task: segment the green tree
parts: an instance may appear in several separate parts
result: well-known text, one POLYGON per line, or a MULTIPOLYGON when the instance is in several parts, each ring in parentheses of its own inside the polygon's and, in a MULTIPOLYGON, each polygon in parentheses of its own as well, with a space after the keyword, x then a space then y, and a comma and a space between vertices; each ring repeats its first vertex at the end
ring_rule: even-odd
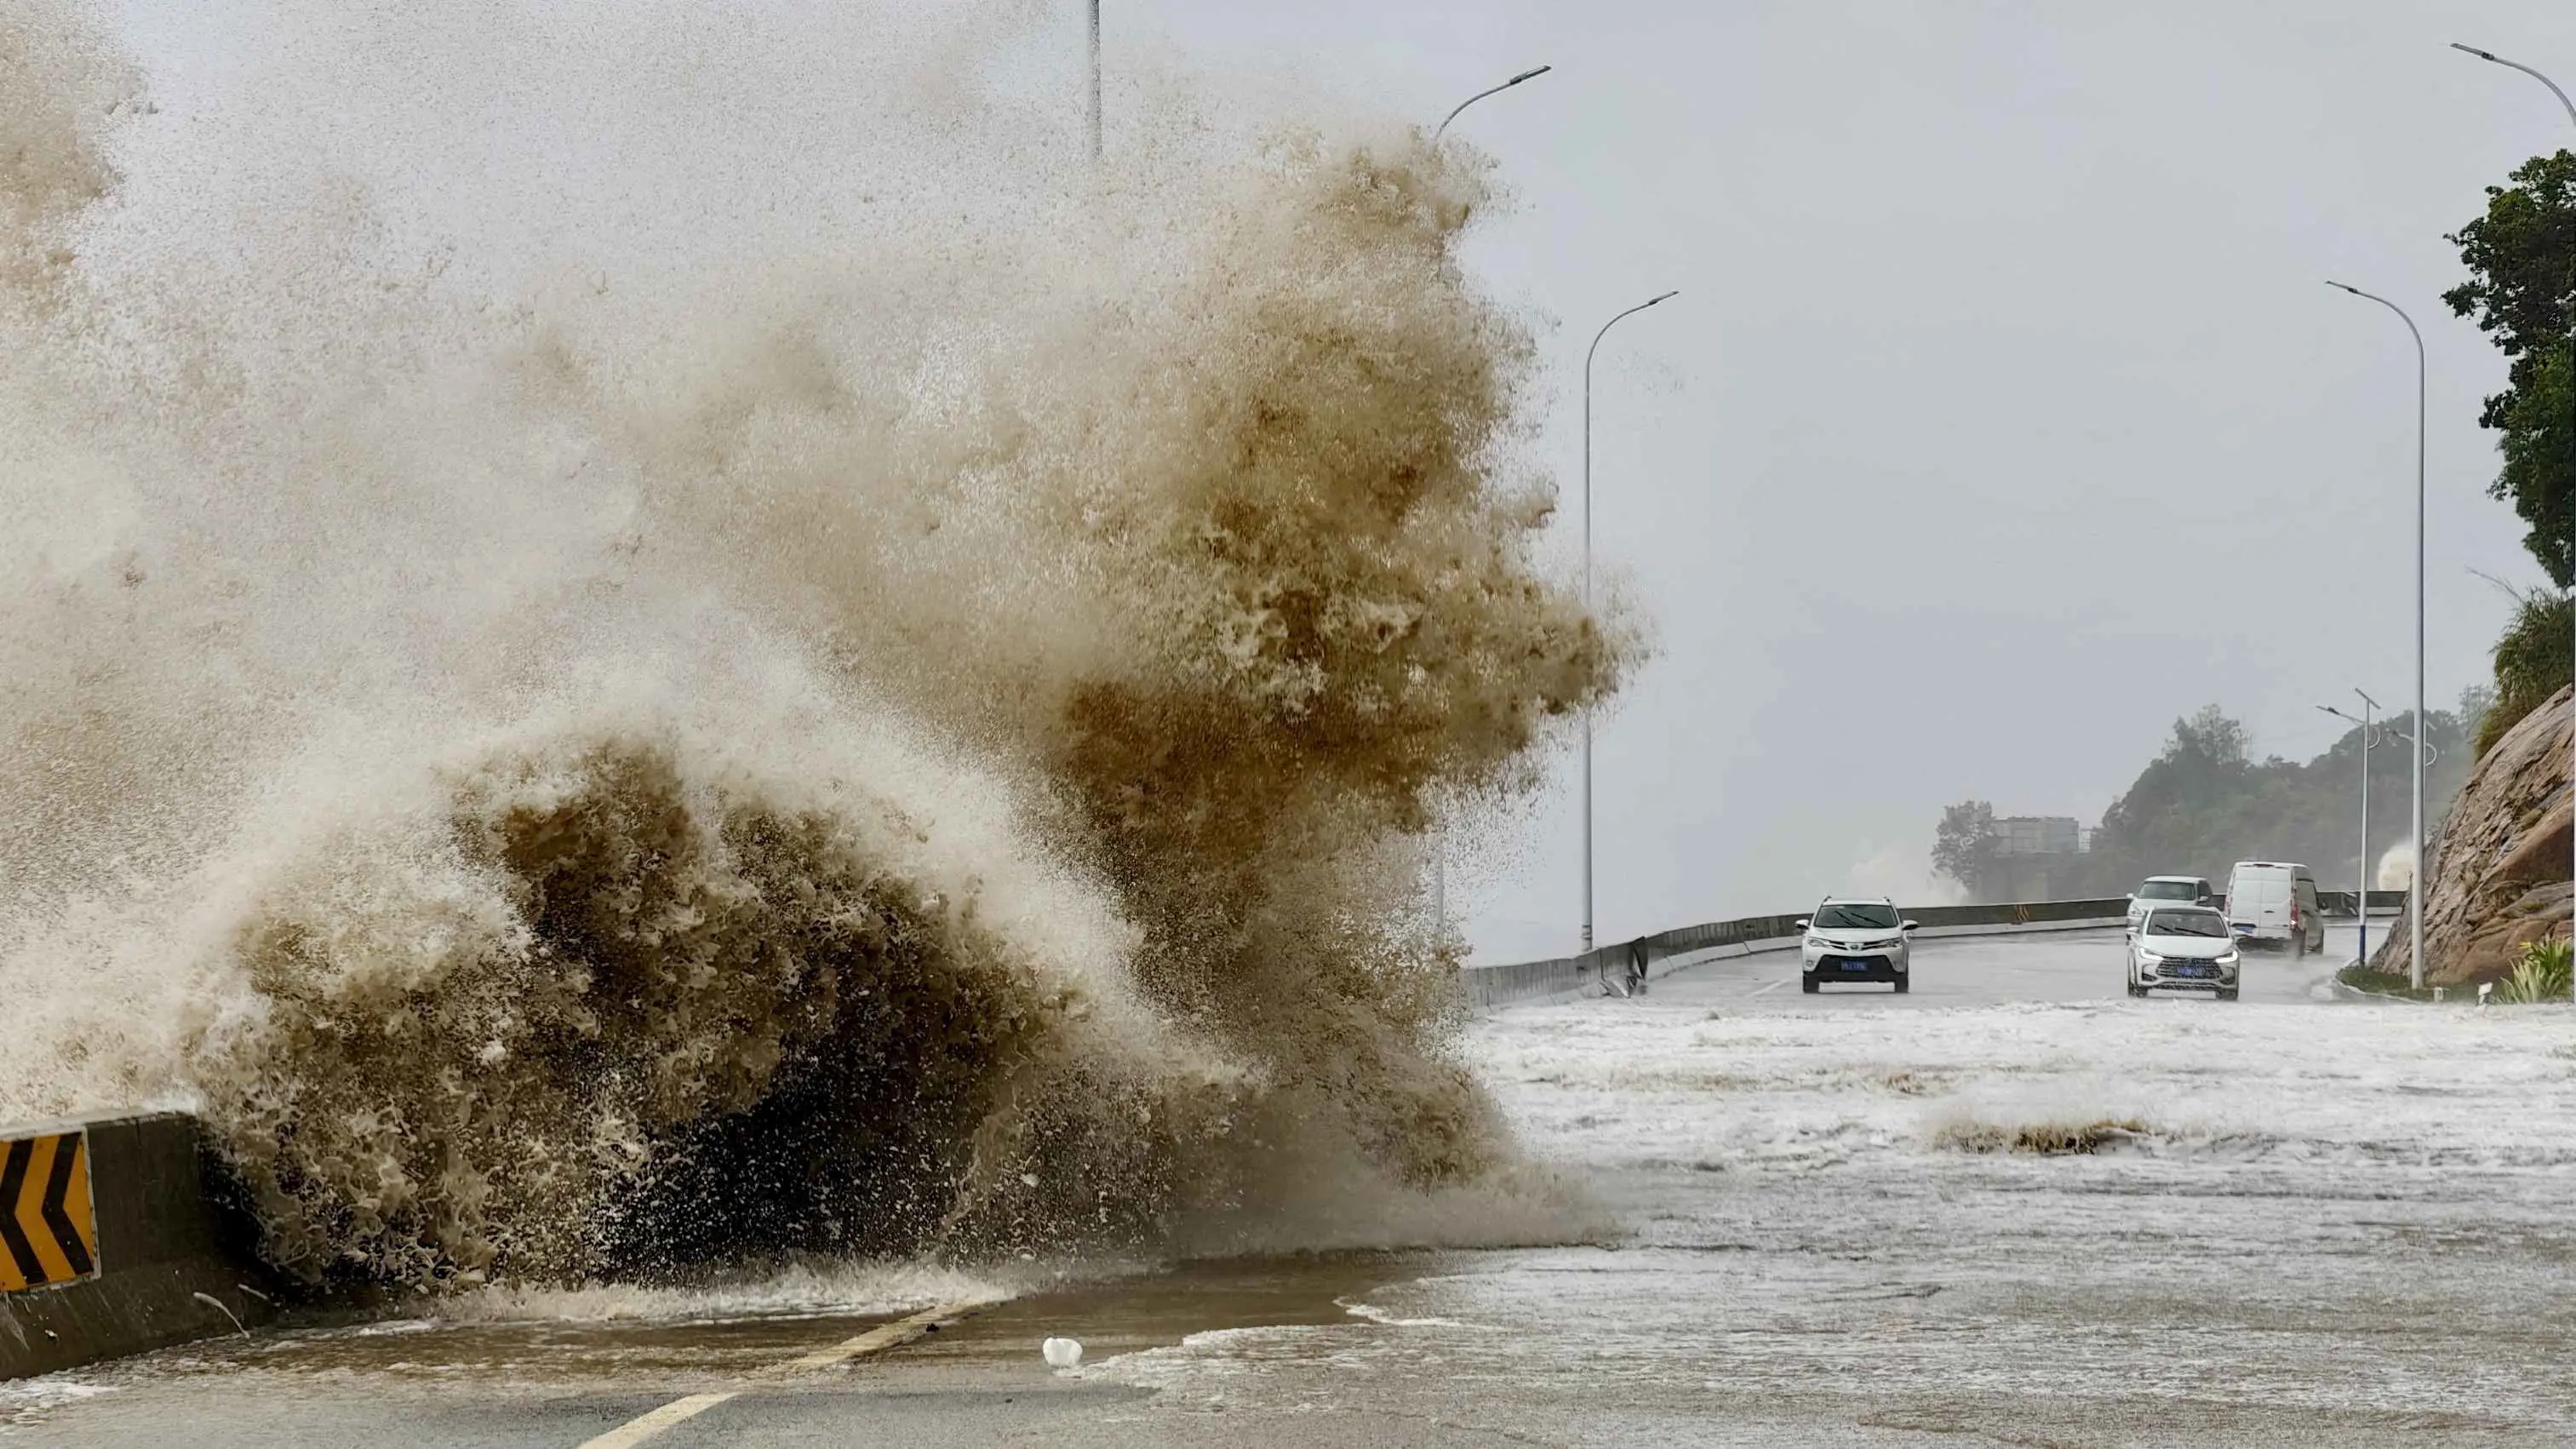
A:
POLYGON ((1938 827, 1931 858, 1935 871, 1959 883, 1972 897, 1981 898, 1993 878, 1997 851, 1997 834, 1993 808, 1990 802, 1970 800, 1945 808, 1938 827))
POLYGON ((2576 335, 2576 152, 2534 158, 2512 173, 2510 187, 2489 187, 2487 212, 2450 236, 2472 278, 2443 297, 2456 314, 2473 319, 2511 360, 2507 390, 2485 399, 2481 425, 2498 432, 2502 466, 2489 491, 2514 505, 2527 527, 2525 545, 2559 587, 2576 583, 2576 357, 2571 356, 2571 335, 2576 335))
MULTIPOLYGON (((2216 853, 2239 849, 2237 823, 2245 801, 2256 792, 2245 727, 2210 704, 2187 719, 2177 719, 2165 748, 2143 771, 2131 788, 2106 811, 2095 839, 2100 868, 2121 873, 2206 873, 2216 853)), ((2113 881, 2096 882, 2107 889, 2113 881)))

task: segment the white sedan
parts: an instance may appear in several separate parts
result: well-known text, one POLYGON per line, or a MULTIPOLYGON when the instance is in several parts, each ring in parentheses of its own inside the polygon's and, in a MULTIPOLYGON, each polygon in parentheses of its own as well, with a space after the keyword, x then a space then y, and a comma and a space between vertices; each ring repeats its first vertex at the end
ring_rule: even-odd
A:
POLYGON ((2222 912, 2206 907, 2176 905, 2151 908, 2128 938, 2128 995, 2139 998, 2158 988, 2210 991, 2218 1000, 2235 1000, 2239 997, 2241 957, 2222 912))

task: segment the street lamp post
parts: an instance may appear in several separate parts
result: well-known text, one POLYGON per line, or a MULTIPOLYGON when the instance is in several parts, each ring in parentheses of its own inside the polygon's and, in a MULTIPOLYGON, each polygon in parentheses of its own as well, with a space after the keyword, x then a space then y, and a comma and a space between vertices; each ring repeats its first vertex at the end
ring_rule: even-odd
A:
POLYGON ((1439 124, 1435 130, 1434 139, 1435 144, 1440 140, 1447 127, 1461 112, 1482 99, 1517 86, 1552 70, 1550 64, 1542 66, 1520 73, 1501 83, 1469 97, 1457 105, 1439 124))
MULTIPOLYGON (((2423 714, 2419 711, 2413 719, 2417 733, 2411 734, 2389 725, 2382 725, 2383 734, 2409 744, 2417 779, 2439 761, 2440 751, 2423 737, 2428 732, 2423 714)), ((2422 854, 2420 832, 2417 848, 2419 858, 2414 866, 2415 888, 2410 892, 2411 914, 2420 912, 2426 874, 2422 854)), ((2423 985, 2420 961, 2420 916, 2417 916, 2417 963, 2410 970, 2411 984, 2419 991, 2423 985)))
MULTIPOLYGON (((2425 467, 2428 418, 2428 364, 2421 332, 2403 308, 2385 298, 2339 282, 2329 281, 2328 285, 2389 308, 2404 322, 2413 338, 2419 361, 2417 467, 2415 717, 2420 732, 2425 715, 2425 535, 2426 501, 2425 467)), ((2423 974, 2422 913, 2430 882, 2423 814, 2424 774, 2422 750, 2413 752, 2411 838, 2414 857, 2413 880, 2409 895, 2410 977, 2412 987, 2421 990, 2423 974)))
MULTIPOLYGON (((1444 133, 1448 124, 1467 108, 1482 99, 1519 85, 1551 70, 1553 66, 1543 65, 1514 76, 1498 85, 1472 95, 1452 109, 1435 130, 1435 145, 1444 133)), ((1434 831, 1434 855, 1433 906, 1436 932, 1446 935, 1445 885, 1445 844, 1434 831)), ((1095 49, 1097 42, 1097 22, 1098 0, 1093 1, 1095 49)), ((1095 156, 1097 152, 1096 119, 1095 121, 1095 156)))
POLYGON ((1102 47, 1101 0, 1089 0, 1089 84, 1088 135, 1091 157, 1096 163, 1102 155, 1102 47))
MULTIPOLYGON (((1592 597, 1591 536, 1592 366, 1602 339, 1617 322, 1678 295, 1677 291, 1668 291, 1616 314, 1600 328, 1587 351, 1584 370, 1582 543, 1583 553, 1583 600, 1588 615, 1592 597)), ((1588 704, 1583 713, 1582 790, 1583 899, 1581 949, 1587 953, 1593 948, 1594 904, 1593 799, 1593 745, 1590 713, 1588 704)))
POLYGON ((2374 746, 2372 717, 2377 701, 2356 687, 2353 692, 2364 702, 2363 714, 2357 718, 2333 706, 2319 705, 2320 711, 2361 725, 2360 812, 2360 850, 2356 896, 2356 916, 2359 932, 2357 961, 2366 965, 2369 957, 2367 941, 2367 899, 2370 883, 2369 828, 2369 752, 2374 746))
MULTIPOLYGON (((2571 788, 2576 788, 2576 541, 2571 541, 2569 605, 2571 616, 2571 695, 2570 770, 2571 788)), ((2571 123, 2576 123, 2576 103, 2556 82, 2537 69, 2499 56, 2487 51, 2455 42, 2451 47, 2478 58, 2529 75, 2547 87, 2567 110, 2571 123)), ((2570 290, 2568 385, 2572 408, 2576 408, 2576 288, 2570 290)), ((2571 947, 2576 947, 2576 858, 2571 858, 2571 947)), ((2576 415, 2570 416, 2570 471, 2576 472, 2576 415)), ((2571 980, 2571 997, 2576 997, 2576 980, 2571 980)), ((2576 832, 2571 832, 2571 841, 2576 843, 2576 832)))

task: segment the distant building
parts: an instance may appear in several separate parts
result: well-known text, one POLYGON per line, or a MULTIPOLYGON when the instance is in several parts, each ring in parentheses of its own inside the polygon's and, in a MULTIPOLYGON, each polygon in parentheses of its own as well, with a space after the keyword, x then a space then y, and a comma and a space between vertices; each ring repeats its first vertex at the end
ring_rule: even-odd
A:
POLYGON ((2081 853, 2083 830, 2075 817, 2002 817, 1995 820, 1997 854, 2011 856, 2070 855, 2081 853))
POLYGON ((2057 899, 2069 894, 2088 844, 2087 833, 2075 817, 1997 817, 1994 822, 1993 880, 1986 893, 1995 900, 2030 901, 2057 899))

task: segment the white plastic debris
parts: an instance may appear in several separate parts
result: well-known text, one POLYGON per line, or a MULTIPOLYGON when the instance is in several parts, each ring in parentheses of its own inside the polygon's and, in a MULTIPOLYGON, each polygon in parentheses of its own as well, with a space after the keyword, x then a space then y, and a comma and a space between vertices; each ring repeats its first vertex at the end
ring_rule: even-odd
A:
POLYGON ((1061 1370, 1077 1367, 1082 1359, 1082 1345, 1077 1341, 1066 1337, 1050 1336, 1044 1340, 1041 1347, 1043 1356, 1050 1367, 1061 1370))

